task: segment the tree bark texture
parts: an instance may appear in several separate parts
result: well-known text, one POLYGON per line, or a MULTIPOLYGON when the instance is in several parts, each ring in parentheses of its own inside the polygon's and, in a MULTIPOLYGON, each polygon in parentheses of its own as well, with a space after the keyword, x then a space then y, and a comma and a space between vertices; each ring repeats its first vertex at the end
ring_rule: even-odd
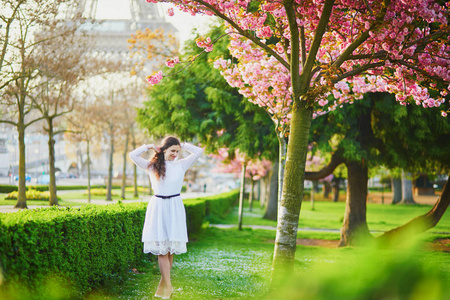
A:
POLYGON ((23 124, 23 115, 19 113, 19 124, 17 127, 18 133, 19 155, 19 169, 18 192, 18 198, 16 203, 14 207, 17 208, 27 208, 26 197, 26 193, 25 170, 25 157, 26 153, 25 138, 25 127, 23 124))
POLYGON ((280 205, 282 193, 283 183, 284 174, 285 170, 286 158, 286 141, 283 135, 279 136, 278 135, 279 145, 279 161, 278 182, 278 210, 280 205))
POLYGON ((273 220, 273 221, 277 220, 278 204, 278 180, 279 162, 277 161, 272 165, 272 169, 270 173, 270 180, 268 186, 268 198, 269 198, 267 206, 265 213, 263 217, 264 219, 273 220))
POLYGON ((402 198, 401 203, 404 204, 415 204, 415 202, 413 198, 412 181, 408 178, 410 178, 410 174, 405 174, 405 173, 402 169, 402 180, 401 178, 402 186, 402 198))
POLYGON ((306 158, 308 147, 308 138, 312 117, 313 110, 298 103, 293 105, 290 136, 287 152, 287 156, 283 184, 282 195, 278 213, 278 219, 273 262, 273 278, 281 278, 277 276, 293 272, 293 264, 295 257, 297 234, 298 224, 304 189, 304 185, 306 158))
POLYGON ((357 162, 347 162, 346 164, 348 171, 348 179, 347 196, 344 220, 341 230, 341 237, 339 246, 357 245, 362 242, 370 236, 366 220, 366 208, 367 192, 368 170, 367 166, 365 164, 357 162))
POLYGON ((392 190, 393 197, 392 204, 396 204, 402 201, 402 183, 400 178, 394 178, 394 176, 391 180, 392 190))
POLYGON ((55 167, 55 154, 54 147, 55 143, 53 129, 53 123, 51 118, 47 118, 48 125, 48 129, 47 127, 48 132, 48 136, 49 140, 48 140, 49 162, 49 175, 50 179, 49 184, 49 205, 51 206, 58 205, 57 194, 56 184, 55 167))
POLYGON ((450 177, 449 177, 441 195, 431 210, 425 214, 415 218, 404 225, 401 226, 387 232, 376 238, 377 245, 384 247, 392 246, 406 241, 410 240, 410 237, 414 236, 434 227, 441 219, 450 204, 450 177))
POLYGON ((247 162, 245 161, 242 166, 241 175, 240 193, 239 202, 239 210, 238 229, 241 230, 242 230, 243 212, 243 205, 245 189, 245 175, 247 162))

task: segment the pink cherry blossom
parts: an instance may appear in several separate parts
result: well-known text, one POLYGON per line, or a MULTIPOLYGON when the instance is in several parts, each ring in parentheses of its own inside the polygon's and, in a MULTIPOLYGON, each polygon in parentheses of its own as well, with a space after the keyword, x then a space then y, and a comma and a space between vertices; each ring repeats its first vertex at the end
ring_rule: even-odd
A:
POLYGON ((163 75, 162 76, 162 71, 157 71, 159 72, 156 72, 150 76, 147 76, 146 80, 149 84, 154 85, 159 83, 162 79, 163 75))
POLYGON ((178 64, 180 62, 179 57, 175 57, 171 59, 168 59, 166 62, 166 66, 170 68, 173 68, 175 64, 178 64))
POLYGON ((167 11, 168 16, 174 16, 174 9, 173 8, 169 8, 167 11))
MULTIPOLYGON (((315 116, 319 116, 340 107, 345 103, 351 103, 367 92, 387 92, 395 94, 399 104, 404 105, 411 103, 427 107, 434 107, 449 103, 444 97, 449 92, 450 72, 450 37, 444 34, 441 38, 436 38, 436 30, 448 30, 448 16, 449 4, 441 5, 435 0, 391 0, 386 10, 382 22, 377 21, 377 14, 384 12, 382 2, 353 0, 336 0, 332 13, 315 59, 317 70, 311 77, 308 95, 314 95, 314 99, 302 96, 301 101, 307 101, 315 110, 315 116), (339 65, 331 67, 362 34, 368 35, 339 65), (431 83, 436 90, 436 80, 441 80, 439 95, 431 97, 426 77, 434 78, 431 83)), ((238 88, 240 93, 256 104, 264 108, 276 123, 289 126, 293 93, 288 57, 291 53, 291 34, 287 16, 282 1, 262 1, 258 10, 248 10, 249 0, 206 0, 202 1, 186 0, 150 1, 151 2, 172 2, 182 11, 195 14, 223 15, 234 23, 229 23, 226 31, 230 37, 229 51, 233 57, 233 62, 218 59, 214 64, 231 86, 238 88), (264 44, 271 36, 280 39, 277 43, 269 46, 273 53, 255 43, 255 38, 264 44), (233 34, 240 30, 249 33, 255 37, 251 39, 239 34, 233 34)), ((296 16, 298 26, 303 26, 304 34, 305 53, 308 55, 321 16, 324 0, 304 1, 296 0, 296 16)), ((210 38, 197 40, 197 45, 207 51, 213 50, 213 44, 210 38)), ((298 72, 302 73, 302 63, 298 72)))

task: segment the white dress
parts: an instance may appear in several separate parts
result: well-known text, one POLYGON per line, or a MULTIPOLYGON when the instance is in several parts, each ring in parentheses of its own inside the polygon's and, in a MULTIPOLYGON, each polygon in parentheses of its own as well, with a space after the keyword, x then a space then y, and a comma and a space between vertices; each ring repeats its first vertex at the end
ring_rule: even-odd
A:
POLYGON ((155 194, 150 200, 147 207, 142 237, 142 241, 144 244, 144 253, 151 253, 155 255, 176 254, 185 253, 188 240, 186 222, 186 215, 184 205, 180 196, 173 197, 166 199, 160 198, 155 195, 168 196, 178 194, 181 192, 185 172, 196 162, 204 150, 188 143, 182 143, 181 148, 187 150, 192 153, 188 157, 173 161, 165 161, 165 178, 158 180, 153 171, 148 169, 149 161, 139 156, 148 150, 148 146, 144 145, 136 149, 129 153, 130 157, 136 165, 144 170, 150 177, 152 188, 155 194))

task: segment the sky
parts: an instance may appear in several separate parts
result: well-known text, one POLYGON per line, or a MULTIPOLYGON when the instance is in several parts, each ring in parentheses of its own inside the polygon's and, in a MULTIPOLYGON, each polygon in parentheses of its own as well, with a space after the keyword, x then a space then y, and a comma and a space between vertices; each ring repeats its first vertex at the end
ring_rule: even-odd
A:
MULTIPOLYGON (((175 15, 171 17, 166 14, 167 10, 174 5, 170 4, 164 3, 160 4, 165 15, 165 19, 173 24, 178 30, 181 44, 185 41, 193 37, 191 34, 193 28, 197 28, 200 33, 204 33, 208 27, 208 24, 214 21, 213 17, 204 16, 198 15, 194 16, 180 11, 175 8, 175 15)), ((96 18, 101 19, 129 19, 131 16, 129 5, 130 0, 98 0, 96 18)), ((152 3, 147 3, 147 5, 156 5, 152 3)))

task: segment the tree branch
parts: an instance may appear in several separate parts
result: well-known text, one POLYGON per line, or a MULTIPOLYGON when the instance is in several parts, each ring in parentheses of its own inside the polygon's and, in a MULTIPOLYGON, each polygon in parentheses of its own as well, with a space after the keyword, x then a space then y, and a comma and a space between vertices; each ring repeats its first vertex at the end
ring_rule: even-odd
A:
POLYGON ((425 214, 415 218, 403 225, 387 232, 376 238, 377 246, 385 247, 392 246, 408 240, 412 236, 419 234, 435 226, 442 217, 450 204, 450 177, 449 177, 441 195, 431 210, 425 214))
POLYGON ((388 0, 383 6, 383 8, 380 13, 377 17, 376 20, 372 26, 366 31, 362 33, 361 34, 357 39, 350 44, 347 48, 332 65, 332 67, 334 67, 339 68, 352 54, 355 49, 356 49, 364 42, 370 37, 369 32, 375 28, 378 24, 380 22, 383 20, 387 10, 387 6, 389 5, 390 1, 391 0, 388 0))
POLYGON ((305 172, 305 180, 317 180, 322 179, 329 175, 341 164, 345 162, 345 160, 342 156, 342 150, 338 149, 332 156, 330 163, 319 171, 315 172, 305 172))
POLYGON ((310 74, 316 60, 316 56, 319 48, 322 41, 322 38, 326 30, 335 0, 325 0, 321 16, 312 42, 310 48, 307 58, 302 71, 300 86, 302 86, 305 90, 300 93, 302 94, 306 93, 306 89, 309 87, 309 83, 306 81, 310 79, 310 74))
POLYGON ((376 67, 382 66, 386 63, 384 61, 376 63, 369 64, 353 69, 353 70, 343 74, 342 75, 337 77, 330 81, 333 83, 336 83, 343 79, 348 77, 353 76, 360 74, 365 71, 376 67))
POLYGON ((212 5, 202 0, 201 0, 194 1, 204 6, 208 10, 212 12, 218 17, 224 20, 239 32, 237 33, 249 39, 259 46, 265 51, 269 54, 273 56, 284 66, 288 69, 290 69, 289 63, 285 60, 275 51, 263 43, 257 38, 251 35, 238 26, 236 23, 225 15, 220 12, 212 5))
POLYGON ((18 124, 12 121, 6 120, 0 120, 0 123, 6 123, 12 125, 16 127, 18 126, 18 124))

